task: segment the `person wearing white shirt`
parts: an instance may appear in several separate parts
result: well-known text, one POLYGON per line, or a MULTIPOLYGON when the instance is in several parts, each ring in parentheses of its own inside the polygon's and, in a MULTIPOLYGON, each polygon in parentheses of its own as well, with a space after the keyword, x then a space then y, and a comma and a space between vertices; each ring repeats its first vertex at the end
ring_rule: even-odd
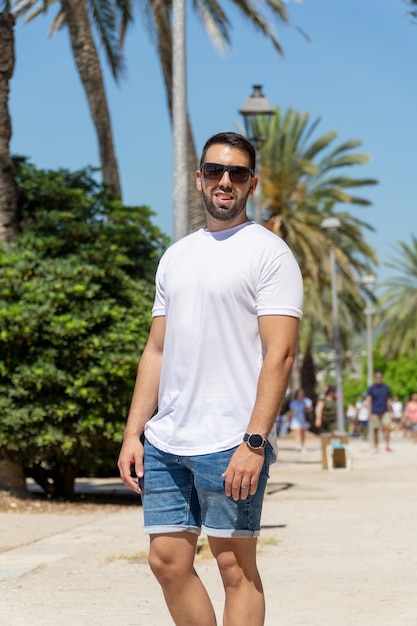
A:
POLYGON ((256 546, 269 465, 276 457, 275 419, 284 397, 295 356, 297 334, 302 304, 302 278, 297 262, 284 241, 247 217, 246 205, 257 184, 254 147, 246 138, 231 132, 214 135, 205 144, 195 182, 204 202, 207 226, 173 244, 162 257, 157 272, 153 322, 140 364, 118 463, 122 481, 142 497, 146 533, 150 535, 149 565, 161 586, 175 625, 215 626, 216 619, 212 603, 194 565, 198 535, 203 529, 218 565, 225 592, 224 622, 231 626, 263 626, 265 617, 265 600, 256 561, 256 546), (130 474, 134 465, 139 482, 130 474))

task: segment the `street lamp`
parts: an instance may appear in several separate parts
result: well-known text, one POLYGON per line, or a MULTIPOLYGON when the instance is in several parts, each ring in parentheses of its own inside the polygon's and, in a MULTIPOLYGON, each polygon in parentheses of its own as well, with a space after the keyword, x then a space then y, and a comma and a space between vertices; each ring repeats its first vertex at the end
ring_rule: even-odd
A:
MULTIPOLYGON (((371 298, 367 294, 366 305, 364 312, 366 316, 366 326, 367 348, 367 382, 368 388, 373 384, 373 339, 372 316, 375 311, 372 305, 371 298)), ((371 288, 375 282, 375 276, 371 275, 365 275, 360 278, 360 282, 363 286, 371 288)))
MULTIPOLYGON (((331 279, 332 305, 333 337, 334 359, 336 378, 336 391, 337 427, 339 432, 345 432, 344 416, 343 393, 341 358, 340 339, 338 316, 337 287, 336 276, 336 266, 334 242, 331 240, 329 257, 330 261, 331 279)), ((326 231, 339 231, 341 227, 341 221, 336 217, 327 217, 321 223, 321 228, 326 231)))
POLYGON ((262 92, 262 85, 254 85, 252 94, 244 103, 239 112, 243 118, 247 137, 251 140, 255 147, 256 155, 256 168, 255 173, 258 177, 258 183, 254 195, 254 221, 259 223, 262 221, 261 214, 262 193, 261 174, 260 151, 267 138, 269 124, 272 116, 276 113, 271 108, 267 99, 262 92))
MULTIPOLYGON (((368 294, 367 295, 365 311, 366 318, 367 358, 367 388, 369 389, 373 382, 373 378, 374 374, 373 369, 373 340, 372 317, 373 313, 375 312, 372 306, 372 301, 368 294)), ((364 287, 372 287, 375 282, 375 277, 372 275, 365 275, 361 277, 360 282, 364 287)), ((373 447, 374 438, 373 431, 373 425, 371 420, 368 421, 368 438, 370 447, 373 447)))

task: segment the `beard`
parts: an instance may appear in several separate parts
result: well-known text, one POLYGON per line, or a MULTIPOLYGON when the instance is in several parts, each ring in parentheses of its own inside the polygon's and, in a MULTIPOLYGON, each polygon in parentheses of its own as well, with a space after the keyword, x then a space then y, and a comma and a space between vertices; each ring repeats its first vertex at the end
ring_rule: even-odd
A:
POLYGON ((210 215, 212 217, 217 220, 226 222, 233 220, 245 211, 246 206, 250 191, 245 196, 239 199, 235 198, 231 206, 227 208, 217 206, 212 199, 212 195, 208 195, 203 188, 202 193, 203 203, 205 208, 210 215))

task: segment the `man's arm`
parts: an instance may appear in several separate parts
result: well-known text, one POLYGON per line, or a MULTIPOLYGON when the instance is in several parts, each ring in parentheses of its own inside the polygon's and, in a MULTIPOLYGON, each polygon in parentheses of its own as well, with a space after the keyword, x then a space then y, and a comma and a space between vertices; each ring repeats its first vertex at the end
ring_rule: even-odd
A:
POLYGON ((124 435, 123 443, 118 460, 118 466, 122 481, 131 489, 140 494, 141 490, 136 481, 131 475, 131 468, 134 464, 137 477, 143 477, 143 446, 140 439, 146 424, 152 416, 157 404, 162 357, 165 333, 165 317, 156 317, 153 321, 146 346, 140 360, 135 386, 124 435))
POLYGON ((390 388, 388 386, 389 394, 389 395, 387 399, 387 403, 388 411, 392 413, 393 411, 392 397, 390 388))
POLYGON ((287 412, 287 418, 288 422, 290 422, 294 414, 295 410, 293 409, 289 409, 287 412))
MULTIPOLYGON (((295 356, 299 319, 294 317, 269 315, 258 317, 260 335, 265 355, 258 382, 256 399, 250 421, 247 427, 247 433, 260 433, 265 439, 272 429, 286 392, 289 378, 295 356)), ((259 476, 263 466, 264 450, 252 450, 243 442, 235 452, 223 476, 225 480, 225 492, 236 500, 240 498, 245 499, 250 492, 251 496, 256 492, 259 476)))

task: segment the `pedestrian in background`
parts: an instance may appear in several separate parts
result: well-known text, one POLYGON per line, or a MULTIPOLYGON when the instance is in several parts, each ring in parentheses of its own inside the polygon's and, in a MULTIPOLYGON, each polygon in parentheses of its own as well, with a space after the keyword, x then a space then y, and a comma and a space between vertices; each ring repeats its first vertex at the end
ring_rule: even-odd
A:
POLYGON ((290 402, 289 409, 287 416, 289 423, 290 430, 294 432, 297 449, 301 452, 306 452, 305 443, 305 432, 311 427, 306 415, 312 413, 313 409, 313 405, 310 399, 305 397, 304 390, 301 388, 295 391, 293 398, 290 402))
POLYGON ((404 414, 403 418, 406 423, 408 423, 411 434, 412 441, 417 444, 417 393, 413 393, 410 398, 406 403, 404 414))
POLYGON ((391 403, 392 411, 392 421, 395 427, 395 430, 398 431, 401 429, 401 425, 404 408, 403 403, 399 400, 398 396, 394 396, 391 403))
POLYGON ((369 412, 367 403, 366 399, 368 393, 364 392, 361 399, 356 403, 356 407, 358 416, 358 428, 360 436, 365 440, 367 440, 368 436, 369 416, 369 412))
POLYGON ((348 423, 349 429, 349 435, 353 437, 359 436, 358 423, 358 413, 356 405, 350 402, 346 410, 346 418, 348 423))
POLYGON ((373 429, 374 441, 374 452, 379 453, 379 431, 382 430, 382 434, 384 438, 387 452, 392 452, 390 445, 390 441, 391 425, 392 421, 391 416, 392 411, 391 392, 390 387, 383 382, 383 372, 379 370, 375 372, 375 383, 369 387, 367 394, 367 403, 369 418, 373 429))
POLYGON ((315 426, 320 432, 331 433, 337 431, 337 413, 336 390, 335 386, 327 386, 324 397, 320 398, 316 406, 315 415, 315 426))

